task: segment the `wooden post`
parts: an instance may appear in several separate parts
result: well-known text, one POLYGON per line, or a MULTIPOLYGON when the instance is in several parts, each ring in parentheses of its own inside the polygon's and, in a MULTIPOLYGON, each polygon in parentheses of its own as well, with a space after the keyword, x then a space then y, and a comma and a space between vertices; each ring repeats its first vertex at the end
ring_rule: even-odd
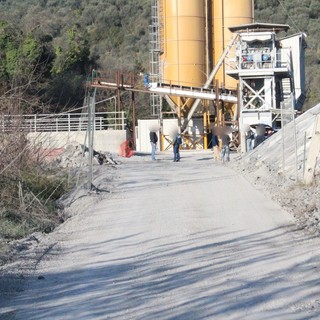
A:
POLYGON ((120 88, 121 82, 121 75, 119 71, 116 72, 116 76, 117 90, 116 89, 117 97, 117 113, 115 115, 115 120, 116 118, 115 125, 115 129, 119 129, 120 119, 119 120, 121 108, 121 86, 120 88))
POLYGON ((318 115, 315 120, 315 128, 310 145, 304 174, 304 183, 308 185, 312 183, 314 178, 314 176, 317 160, 320 154, 320 115, 318 115))

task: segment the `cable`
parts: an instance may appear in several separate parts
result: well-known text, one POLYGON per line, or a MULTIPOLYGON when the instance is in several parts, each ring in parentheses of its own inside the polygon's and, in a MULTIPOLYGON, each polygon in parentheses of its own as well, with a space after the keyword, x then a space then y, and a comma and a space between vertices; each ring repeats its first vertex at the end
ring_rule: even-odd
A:
POLYGON ((288 11, 285 7, 282 1, 283 0, 278 0, 279 3, 282 8, 286 14, 287 14, 289 19, 293 25, 297 30, 299 33, 303 33, 302 32, 297 25, 293 19, 288 13, 288 11))

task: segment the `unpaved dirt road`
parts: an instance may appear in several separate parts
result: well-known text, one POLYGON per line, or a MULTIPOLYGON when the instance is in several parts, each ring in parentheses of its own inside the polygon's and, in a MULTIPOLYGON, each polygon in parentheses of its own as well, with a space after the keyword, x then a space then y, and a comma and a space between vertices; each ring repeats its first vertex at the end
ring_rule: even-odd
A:
POLYGON ((137 156, 127 159, 112 172, 113 179, 112 184, 100 177, 99 187, 105 187, 114 190, 101 201, 96 195, 80 199, 71 209, 78 212, 48 237, 59 249, 59 255, 53 250, 37 265, 37 273, 27 281, 25 289, 2 304, 2 315, 15 320, 71 319, 132 319, 143 320, 166 319, 192 320, 201 319, 320 319, 320 240, 296 229, 292 217, 260 191, 255 189, 247 180, 226 166, 213 162, 211 152, 197 152, 183 152, 180 164, 172 162, 171 152, 158 155, 158 161, 152 162, 149 156, 137 156))

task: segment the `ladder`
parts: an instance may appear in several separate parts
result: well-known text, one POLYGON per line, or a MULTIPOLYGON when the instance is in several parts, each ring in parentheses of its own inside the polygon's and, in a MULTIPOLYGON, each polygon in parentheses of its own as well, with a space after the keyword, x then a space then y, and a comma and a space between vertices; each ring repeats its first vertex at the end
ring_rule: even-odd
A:
MULTIPOLYGON (((161 52, 160 29, 160 17, 159 13, 162 9, 161 3, 157 0, 152 0, 151 9, 151 24, 149 27, 149 34, 150 38, 149 42, 150 50, 150 78, 151 82, 160 82, 160 56, 161 52)), ((160 115, 162 108, 162 99, 160 95, 155 93, 151 93, 150 98, 151 114, 155 116, 160 115)))

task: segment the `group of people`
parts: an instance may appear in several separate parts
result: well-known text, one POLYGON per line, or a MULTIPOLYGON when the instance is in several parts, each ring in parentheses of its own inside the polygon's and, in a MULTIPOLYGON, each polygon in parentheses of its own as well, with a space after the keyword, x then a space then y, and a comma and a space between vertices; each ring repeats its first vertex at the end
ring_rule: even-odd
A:
MULTIPOLYGON (((172 142, 173 147, 173 151, 174 155, 173 160, 175 162, 179 162, 180 160, 180 146, 182 143, 182 139, 180 133, 177 133, 172 142)), ((156 133, 156 132, 151 131, 150 133, 151 153, 151 158, 153 161, 156 160, 155 156, 156 146, 157 148, 158 137, 156 133)))
MULTIPOLYGON (((219 137, 221 140, 221 147, 220 149, 219 142, 217 134, 213 136, 213 141, 214 159, 218 160, 222 160, 224 162, 230 162, 230 147, 229 149, 230 138, 228 134, 223 131, 219 137)), ((173 151, 173 162, 180 162, 180 148, 182 141, 181 134, 177 133, 172 141, 173 151)), ((151 154, 151 159, 156 161, 155 154, 157 147, 158 137, 156 132, 150 131, 151 154)))
POLYGON ((213 135, 212 142, 213 148, 213 152, 214 160, 218 160, 224 162, 229 162, 230 160, 230 149, 229 145, 230 141, 230 138, 228 134, 224 134, 220 136, 221 144, 221 148, 220 145, 219 139, 217 135, 213 135))
POLYGON ((246 150, 247 152, 252 150, 262 143, 263 142, 275 132, 270 128, 266 129, 264 125, 260 125, 256 127, 256 133, 252 132, 254 131, 249 127, 245 133, 246 143, 246 150))
MULTIPOLYGON (((231 140, 230 137, 230 133, 224 128, 215 128, 213 131, 212 143, 213 149, 214 160, 219 160, 225 162, 230 162, 230 149, 229 145, 231 140)), ((262 143, 266 139, 274 133, 270 128, 266 132, 265 126, 257 126, 255 134, 250 126, 245 133, 246 143, 246 151, 252 150, 262 143)), ((173 162, 180 162, 180 145, 182 144, 182 140, 181 136, 178 132, 172 141, 173 149, 173 162)), ((150 132, 151 154, 152 160, 156 160, 155 155, 156 148, 158 140, 157 132, 150 132)))
POLYGON ((230 138, 230 134, 227 129, 226 127, 220 128, 216 127, 213 129, 212 142, 214 160, 218 160, 224 162, 222 163, 229 162, 230 160, 230 149, 229 145, 231 140, 230 138))

